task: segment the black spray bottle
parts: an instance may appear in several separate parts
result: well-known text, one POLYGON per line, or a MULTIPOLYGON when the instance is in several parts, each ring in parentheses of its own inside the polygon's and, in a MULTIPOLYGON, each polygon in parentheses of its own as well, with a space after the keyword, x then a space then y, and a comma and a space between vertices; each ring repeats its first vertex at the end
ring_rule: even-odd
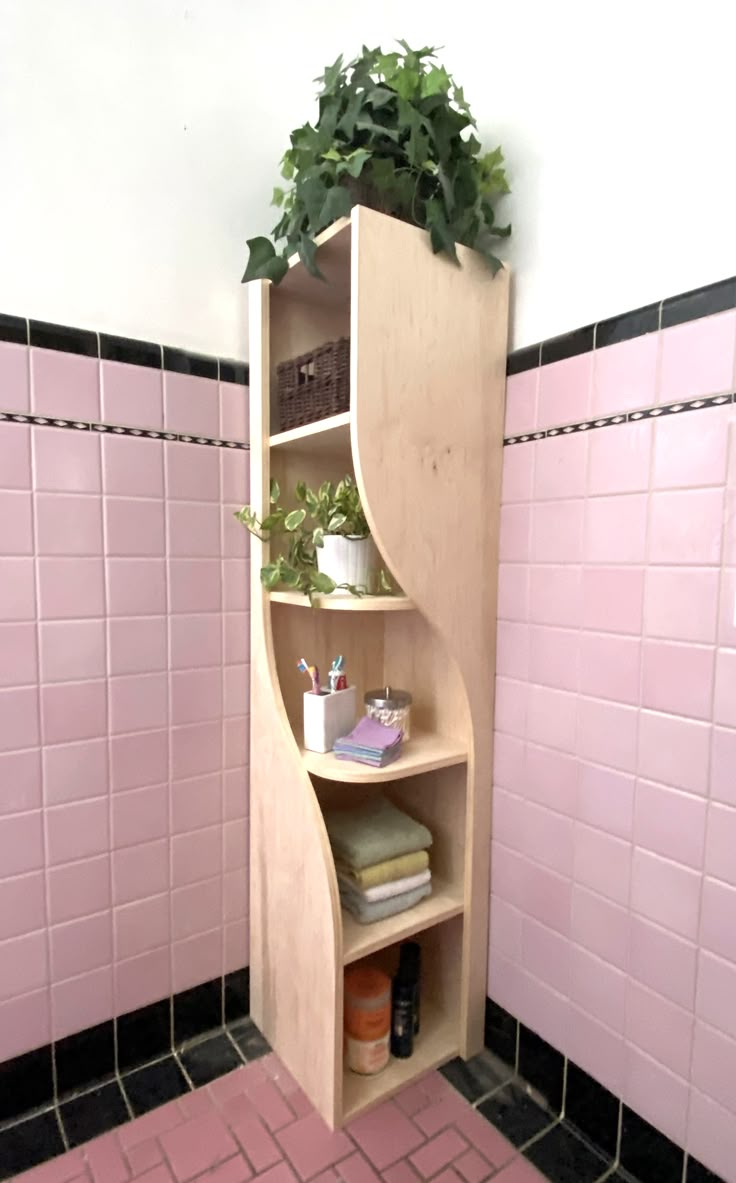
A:
POLYGON ((418 1036, 420 1029, 420 985, 421 963, 421 946, 416 941, 407 941, 400 946, 400 964, 399 969, 405 978, 412 981, 414 986, 414 1036, 418 1036))
POLYGON ((414 1035, 419 1032, 419 978, 421 953, 420 946, 415 942, 406 942, 401 946, 399 967, 392 984, 391 1052, 395 1058, 409 1058, 413 1052, 414 1035))

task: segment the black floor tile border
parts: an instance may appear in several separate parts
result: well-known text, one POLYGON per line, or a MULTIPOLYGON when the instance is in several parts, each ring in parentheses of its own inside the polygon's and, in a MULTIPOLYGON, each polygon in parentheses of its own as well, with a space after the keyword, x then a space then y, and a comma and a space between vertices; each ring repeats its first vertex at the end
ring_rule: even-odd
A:
POLYGON ((87 431, 99 434, 108 434, 156 440, 173 441, 233 450, 249 450, 249 443, 244 442, 205 437, 182 433, 174 433, 161 430, 124 426, 106 423, 87 422, 63 418, 58 418, 8 411, 0 411, 0 421, 12 424, 36 426, 77 431, 87 431))
MULTIPOLYGON (((479 1099, 472 1086, 467 1089, 461 1061, 453 1061, 443 1071, 444 1076, 553 1183, 596 1183, 604 1178, 619 1183, 725 1183, 722 1179, 682 1149, 493 1000, 487 998, 486 1009, 485 1046, 497 1056, 503 1047, 510 1079, 479 1099), (560 1061, 563 1065, 563 1090, 559 1095, 560 1061)), ((503 1075, 503 1064, 494 1063, 494 1075, 503 1075)), ((471 1079, 477 1079, 478 1073, 470 1073, 471 1079)))

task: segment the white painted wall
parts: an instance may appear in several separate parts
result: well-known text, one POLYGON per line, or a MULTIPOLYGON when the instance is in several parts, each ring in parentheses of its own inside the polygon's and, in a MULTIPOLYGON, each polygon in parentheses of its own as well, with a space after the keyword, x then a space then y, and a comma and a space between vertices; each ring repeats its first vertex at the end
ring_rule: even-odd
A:
POLYGON ((394 36, 444 45, 443 60, 463 84, 489 146, 503 142, 514 191, 507 205, 516 231, 508 252, 516 274, 515 346, 736 272, 733 51, 736 37, 736 6, 728 0, 702 0, 695 6, 671 0, 516 0, 503 6, 430 0, 256 3, 252 0, 0 0, 0 310, 242 357, 246 347, 242 274, 245 238, 269 230, 275 220, 268 203, 289 130, 312 115, 313 77, 342 50, 352 54, 363 42, 388 44, 394 36))

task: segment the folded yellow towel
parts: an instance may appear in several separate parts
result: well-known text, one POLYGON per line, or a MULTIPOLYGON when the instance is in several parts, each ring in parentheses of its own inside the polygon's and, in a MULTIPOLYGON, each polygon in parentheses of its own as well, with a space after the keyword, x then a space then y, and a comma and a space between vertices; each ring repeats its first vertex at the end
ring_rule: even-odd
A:
POLYGON ((335 860, 336 868, 340 875, 349 880, 359 889, 365 889, 417 874, 429 867, 429 856, 427 850, 423 850, 399 856, 361 869, 353 869, 339 859, 335 860))

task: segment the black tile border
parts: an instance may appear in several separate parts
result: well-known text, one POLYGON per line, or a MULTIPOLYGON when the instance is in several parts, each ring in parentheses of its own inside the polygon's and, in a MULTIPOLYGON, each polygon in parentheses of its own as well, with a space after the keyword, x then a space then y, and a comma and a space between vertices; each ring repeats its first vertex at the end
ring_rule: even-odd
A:
POLYGON ((645 334, 736 308, 736 276, 718 281, 600 321, 524 347, 508 355, 506 372, 509 376, 572 357, 645 334))
POLYGON ((0 411, 0 423, 5 422, 14 424, 47 427, 76 431, 88 431, 99 434, 108 434, 156 440, 175 441, 230 450, 250 450, 249 443, 191 435, 192 434, 166 432, 162 430, 132 427, 105 423, 85 422, 76 420, 43 416, 7 411, 0 411))
POLYGON ((200 376, 247 386, 249 382, 249 363, 235 359, 213 356, 171 347, 159 343, 135 339, 6 314, 0 313, 0 341, 26 345, 83 355, 102 360, 109 360, 172 372, 200 376))
POLYGON ((52 1045, 56 1077, 56 1098, 67 1095, 87 1087, 91 1081, 101 1082, 113 1078, 116 1070, 115 1045, 115 1022, 111 1019, 57 1041, 52 1045))
POLYGON ((52 1051, 51 1046, 47 1045, 0 1064, 0 1122, 19 1118, 25 1113, 38 1109, 52 1102, 54 1095, 54 1085, 52 1051))

